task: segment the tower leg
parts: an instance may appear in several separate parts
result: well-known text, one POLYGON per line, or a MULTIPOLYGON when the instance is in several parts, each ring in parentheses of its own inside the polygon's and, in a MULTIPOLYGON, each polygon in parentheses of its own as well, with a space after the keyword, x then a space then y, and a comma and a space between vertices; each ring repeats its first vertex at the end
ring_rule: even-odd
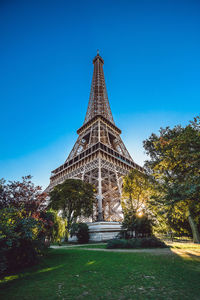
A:
POLYGON ((101 169, 101 160, 99 157, 98 176, 98 193, 97 197, 98 203, 98 221, 103 221, 102 205, 102 198, 103 200, 102 193, 102 184, 101 169))
POLYGON ((102 199, 103 197, 99 195, 97 196, 98 204, 98 214, 97 221, 103 221, 102 206, 102 199))

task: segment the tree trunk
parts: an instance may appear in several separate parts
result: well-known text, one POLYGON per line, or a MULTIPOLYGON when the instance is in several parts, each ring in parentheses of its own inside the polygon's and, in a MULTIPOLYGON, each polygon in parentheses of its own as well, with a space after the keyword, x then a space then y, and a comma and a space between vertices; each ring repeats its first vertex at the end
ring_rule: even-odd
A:
POLYGON ((195 221, 192 216, 190 211, 189 209, 188 214, 189 212, 188 219, 192 232, 193 238, 193 242, 196 243, 200 243, 200 235, 198 231, 197 224, 196 225, 195 221))
POLYGON ((67 226, 66 227, 69 235, 70 235, 70 231, 72 223, 71 216, 68 215, 66 216, 67 220, 67 226))

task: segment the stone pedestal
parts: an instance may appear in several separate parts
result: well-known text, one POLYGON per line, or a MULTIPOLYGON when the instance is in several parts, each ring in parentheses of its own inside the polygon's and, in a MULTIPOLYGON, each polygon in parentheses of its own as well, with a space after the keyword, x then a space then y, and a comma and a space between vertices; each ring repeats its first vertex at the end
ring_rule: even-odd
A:
POLYGON ((98 221, 100 222, 88 223, 87 223, 89 230, 90 237, 90 241, 98 242, 100 241, 104 241, 115 238, 120 232, 121 230, 121 223, 117 222, 112 222, 98 221))
MULTIPOLYGON (((121 229, 121 223, 119 222, 113 222, 97 221, 99 222, 87 223, 89 230, 90 239, 88 240, 91 242, 97 242, 109 240, 114 238, 120 233, 121 229)), ((77 242, 77 240, 76 236, 71 236, 73 237, 69 237, 69 241, 72 242, 77 242)))

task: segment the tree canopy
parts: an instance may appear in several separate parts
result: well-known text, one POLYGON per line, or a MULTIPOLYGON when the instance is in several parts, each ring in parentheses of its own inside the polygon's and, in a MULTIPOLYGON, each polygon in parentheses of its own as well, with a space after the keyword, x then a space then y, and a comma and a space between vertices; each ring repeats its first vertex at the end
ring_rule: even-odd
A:
POLYGON ((0 274, 12 271, 16 268, 20 268, 26 266, 31 265, 37 262, 40 255, 44 254, 45 247, 48 246, 50 241, 58 241, 65 236, 66 229, 65 227, 67 222, 58 216, 57 212, 51 211, 47 211, 47 194, 42 191, 41 187, 34 185, 31 180, 31 176, 22 177, 22 181, 15 181, 7 183, 4 179, 0 179, 0 274))
POLYGON ((46 208, 47 204, 47 194, 43 192, 41 186, 35 186, 31 180, 32 177, 30 175, 22 177, 22 181, 10 181, 6 185, 6 181, 3 179, 0 180, 0 208, 11 207, 21 210, 27 215, 36 217, 39 216, 40 212, 46 208))
POLYGON ((49 243, 52 242, 59 242, 66 237, 66 231, 67 221, 60 216, 59 216, 57 212, 51 209, 41 213, 40 218, 41 219, 43 220, 43 225, 45 233, 46 241, 47 239, 49 243))
POLYGON ((179 212, 183 221, 187 218, 193 235, 193 240, 198 243, 200 242, 200 238, 197 224, 198 225, 200 213, 200 118, 197 117, 185 127, 177 126, 171 129, 169 127, 161 128, 158 135, 152 134, 149 139, 144 141, 144 147, 150 158, 145 165, 147 171, 153 182, 155 190, 151 198, 151 204, 157 208, 158 212, 167 214, 171 216, 176 215, 175 212, 179 212))
POLYGON ((150 187, 148 179, 148 177, 145 173, 141 172, 136 169, 130 171, 128 175, 124 177, 123 184, 122 202, 122 206, 124 214, 129 213, 127 212, 133 211, 137 213, 142 212, 147 209, 146 208, 145 204, 149 198, 150 194, 150 187))
POLYGON ((149 182, 148 177, 145 173, 135 169, 130 171, 128 175, 124 177, 123 184, 122 202, 122 207, 124 215, 124 220, 121 227, 125 230, 126 237, 131 237, 140 235, 141 236, 147 236, 152 234, 152 222, 149 209, 148 211, 147 201, 149 201, 150 193, 150 189, 151 187, 149 182))
POLYGON ((53 208, 53 209, 62 211, 63 217, 67 217, 67 223, 68 231, 71 227, 72 223, 76 223, 78 217, 91 217, 93 210, 93 204, 95 200, 95 191, 94 187, 90 184, 81 180, 77 179, 67 179, 62 183, 57 185, 50 193, 50 200, 49 207, 53 208))

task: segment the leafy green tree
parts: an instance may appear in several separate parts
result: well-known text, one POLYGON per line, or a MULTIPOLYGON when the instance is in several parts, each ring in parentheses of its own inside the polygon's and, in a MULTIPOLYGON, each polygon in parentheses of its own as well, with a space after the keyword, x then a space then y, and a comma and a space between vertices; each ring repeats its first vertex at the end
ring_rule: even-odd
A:
POLYGON ((66 231, 67 221, 60 216, 59 216, 57 212, 51 209, 47 211, 41 213, 40 218, 42 219, 44 228, 45 236, 46 240, 50 241, 49 242, 49 243, 54 242, 60 242, 61 240, 62 239, 66 237, 67 233, 66 231))
POLYGON ((124 215, 124 220, 122 224, 122 228, 124 229, 125 234, 127 238, 131 238, 133 236, 150 236, 152 233, 152 222, 149 209, 148 208, 147 203, 149 199, 151 186, 149 182, 148 177, 144 172, 141 172, 135 169, 131 171, 128 175, 124 177, 123 184, 123 196, 121 202, 124 215))
POLYGON ((7 185, 5 180, 0 180, 0 263, 1 273, 6 270, 12 270, 16 268, 27 266, 36 263, 39 256, 43 253, 43 249, 47 246, 47 241, 58 241, 65 236, 66 230, 66 220, 64 220, 54 211, 46 211, 47 203, 47 194, 42 192, 40 187, 34 185, 31 181, 31 176, 22 177, 22 181, 10 181, 7 185))
POLYGON ((159 201, 162 197, 163 196, 158 196, 155 190, 153 191, 152 189, 152 195, 151 199, 147 202, 148 207, 151 212, 153 217, 154 223, 153 229, 155 233, 162 234, 167 234, 181 236, 191 236, 192 234, 191 228, 188 221, 187 214, 187 206, 182 203, 183 202, 174 203, 174 205, 165 205, 167 204, 163 201, 159 201))
POLYGON ((156 206, 160 212, 167 213, 171 218, 177 209, 178 209, 183 218, 187 219, 191 228, 194 243, 200 243, 200 237, 198 227, 200 212, 200 118, 198 117, 191 123, 185 127, 180 126, 176 126, 171 130, 168 126, 164 129, 160 129, 159 135, 153 134, 144 143, 144 147, 150 158, 145 164, 147 172, 151 177, 154 184, 155 191, 152 196, 152 206, 156 206))
POLYGON ((122 228, 124 231, 126 239, 127 238, 142 236, 151 236, 152 234, 152 220, 144 213, 143 213, 139 215, 135 212, 133 211, 129 211, 131 212, 126 213, 122 224, 122 228))
POLYGON ((94 187, 90 184, 81 180, 77 179, 67 179, 62 183, 57 185, 50 193, 50 200, 49 207, 55 210, 62 210, 63 217, 67 218, 67 227, 69 233, 72 223, 76 223, 78 217, 91 217, 93 210, 93 204, 95 201, 95 191, 94 187))
POLYGON ((122 201, 121 201, 124 214, 126 214, 132 211, 138 213, 142 211, 146 210, 146 205, 145 205, 149 198, 150 194, 150 186, 149 182, 148 177, 146 174, 134 169, 126 176, 124 177, 123 184, 123 194, 122 201))

